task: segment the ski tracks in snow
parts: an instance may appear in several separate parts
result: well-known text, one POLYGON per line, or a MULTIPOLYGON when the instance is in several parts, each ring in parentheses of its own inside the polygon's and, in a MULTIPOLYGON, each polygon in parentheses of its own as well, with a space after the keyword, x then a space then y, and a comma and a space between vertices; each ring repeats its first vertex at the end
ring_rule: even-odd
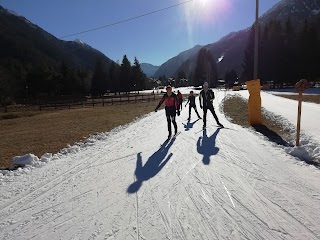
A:
POLYGON ((32 172, 27 176, 16 177, 5 189, 14 188, 14 194, 0 200, 0 239, 184 239, 269 239, 320 239, 320 233, 320 204, 318 180, 320 175, 318 170, 299 162, 259 136, 252 132, 227 122, 223 115, 218 112, 218 118, 230 129, 219 129, 209 123, 215 121, 208 112, 208 129, 201 131, 202 121, 198 121, 186 130, 181 127, 185 123, 188 116, 188 109, 184 108, 177 120, 181 133, 175 138, 162 145, 167 135, 164 111, 153 113, 87 148, 32 172), (18 185, 29 179, 30 186, 19 190, 18 185))

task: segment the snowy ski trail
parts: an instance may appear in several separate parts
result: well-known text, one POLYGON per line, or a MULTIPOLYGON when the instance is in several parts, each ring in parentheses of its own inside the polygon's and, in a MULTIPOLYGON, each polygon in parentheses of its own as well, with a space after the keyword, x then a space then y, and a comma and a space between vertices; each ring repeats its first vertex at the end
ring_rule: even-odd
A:
POLYGON ((25 175, 0 178, 0 239, 170 239, 315 239, 320 239, 320 171, 316 168, 308 165, 285 153, 283 149, 267 141, 258 134, 228 122, 219 111, 219 105, 225 93, 217 92, 217 98, 214 102, 219 119, 228 129, 218 128, 209 112, 207 129, 202 131, 202 120, 197 121, 196 114, 192 112, 191 122, 187 124, 188 108, 184 108, 177 120, 180 135, 167 140, 166 120, 164 110, 149 114, 145 117, 75 153, 36 169, 25 175))

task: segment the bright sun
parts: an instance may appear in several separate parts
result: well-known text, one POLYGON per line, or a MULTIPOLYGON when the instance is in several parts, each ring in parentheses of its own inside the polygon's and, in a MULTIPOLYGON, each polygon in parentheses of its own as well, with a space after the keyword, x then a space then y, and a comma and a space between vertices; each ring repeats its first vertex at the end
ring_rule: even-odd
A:
POLYGON ((230 11, 231 5, 230 1, 234 1, 232 0, 195 0, 190 4, 186 5, 184 11, 185 11, 186 19, 190 32, 194 28, 192 27, 198 24, 212 24, 221 20, 222 17, 226 17, 230 11))
POLYGON ((210 7, 210 11, 213 7, 215 8, 220 7, 218 6, 224 5, 226 1, 229 1, 227 0, 195 0, 194 5, 195 8, 196 6, 202 8, 208 9, 208 11, 210 7))
POLYGON ((193 4, 192 5, 192 10, 196 11, 200 11, 203 14, 207 13, 205 12, 210 12, 212 15, 212 10, 216 10, 218 8, 222 1, 228 1, 226 0, 194 0, 193 4))
POLYGON ((198 0, 201 5, 202 6, 208 5, 206 4, 211 0, 198 0))

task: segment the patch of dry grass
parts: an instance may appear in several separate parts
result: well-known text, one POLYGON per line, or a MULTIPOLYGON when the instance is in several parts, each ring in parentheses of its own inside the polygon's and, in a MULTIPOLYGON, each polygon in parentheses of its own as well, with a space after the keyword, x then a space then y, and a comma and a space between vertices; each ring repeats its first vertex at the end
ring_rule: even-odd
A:
MULTIPOLYGON (((224 101, 224 112, 227 117, 231 118, 230 121, 241 126, 254 129, 259 132, 265 136, 271 141, 284 146, 290 146, 289 142, 294 142, 295 138, 288 130, 287 131, 278 119, 278 121, 269 115, 268 115, 266 110, 262 109, 263 126, 250 126, 248 122, 248 105, 246 100, 239 96, 234 95, 236 96, 232 96, 224 101)), ((320 167, 320 159, 315 158, 310 162, 307 163, 320 167)), ((277 118, 277 116, 274 117, 277 118)))
MULTIPOLYGON (((320 95, 303 95, 303 101, 306 102, 310 102, 320 104, 320 95)), ((278 96, 294 100, 298 100, 298 95, 289 95, 279 94, 281 95, 276 95, 278 96)))
MULTIPOLYGON (((242 126, 247 128, 251 127, 251 126, 248 121, 248 105, 247 100, 246 100, 239 96, 235 95, 236 96, 232 96, 224 101, 224 111, 225 115, 232 119, 231 122, 242 126)), ((265 114, 265 111, 262 111, 262 115, 263 125, 270 130, 272 130, 268 132, 273 132, 283 139, 288 142, 288 141, 293 140, 290 138, 292 138, 288 132, 284 130, 283 126, 278 122, 273 119, 272 119, 265 114)))
POLYGON ((0 122, 0 134, 1 138, 0 145, 0 168, 9 167, 13 156, 22 155, 29 153, 33 153, 38 156, 48 152, 54 153, 67 146, 82 140, 92 134, 98 132, 106 132, 118 126, 132 122, 136 118, 148 113, 154 110, 158 102, 157 100, 149 102, 107 106, 103 107, 87 108, 41 112, 17 113, 11 113, 18 115, 6 117, 3 113, 0 122))

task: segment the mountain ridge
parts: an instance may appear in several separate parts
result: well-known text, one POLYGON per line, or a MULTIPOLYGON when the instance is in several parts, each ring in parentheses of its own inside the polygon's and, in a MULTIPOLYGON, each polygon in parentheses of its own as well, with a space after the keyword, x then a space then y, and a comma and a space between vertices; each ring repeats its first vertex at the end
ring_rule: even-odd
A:
MULTIPOLYGON (((250 26, 236 32, 232 32, 222 37, 216 42, 203 46, 211 52, 216 60, 220 77, 223 77, 227 71, 234 69, 239 75, 242 70, 242 63, 246 46, 250 31, 250 26), (222 58, 222 60, 218 60, 222 58)), ((269 9, 266 13, 259 17, 259 21, 263 25, 272 20, 279 20, 283 25, 289 17, 293 24, 297 28, 301 27, 306 19, 320 14, 320 0, 282 0, 269 9)), ((183 62, 173 73, 172 68, 175 68, 170 64, 176 60, 174 59, 179 59, 179 54, 166 62, 159 67, 162 71, 162 75, 165 75, 169 77, 177 77, 178 73, 181 71, 185 72, 188 77, 194 70, 196 63, 195 63, 198 52, 193 52, 190 57, 183 62), (165 67, 171 70, 163 69, 165 67)), ((184 51, 185 52, 191 51, 192 48, 184 51)))

